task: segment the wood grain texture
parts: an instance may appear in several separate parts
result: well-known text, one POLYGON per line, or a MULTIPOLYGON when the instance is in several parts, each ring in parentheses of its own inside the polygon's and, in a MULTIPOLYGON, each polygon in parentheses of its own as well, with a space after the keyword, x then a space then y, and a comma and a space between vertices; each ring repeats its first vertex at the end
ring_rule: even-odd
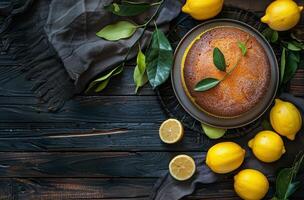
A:
POLYGON ((76 123, 58 123, 54 124, 48 123, 0 123, 0 151, 198 151, 207 150, 208 146, 210 146, 208 142, 201 133, 191 131, 186 129, 184 138, 180 143, 173 145, 167 145, 161 142, 159 138, 158 131, 160 123, 76 123))
MULTIPOLYGON (((211 145, 203 139, 202 134, 187 131, 181 143, 174 145, 165 145, 158 139, 158 128, 161 122, 167 117, 160 106, 153 90, 149 86, 145 86, 138 95, 133 94, 135 88, 132 77, 134 66, 134 60, 127 66, 122 75, 115 77, 108 88, 99 94, 91 93, 87 96, 79 95, 74 99, 67 103, 63 110, 56 114, 48 112, 43 103, 38 101, 31 90, 32 82, 26 81, 26 77, 20 74, 20 66, 14 60, 12 55, 1 52, 0 57, 0 178, 0 200, 63 200, 67 199, 136 200, 147 200, 155 181, 166 171, 168 163, 173 156, 181 152, 185 152, 191 155, 199 151, 204 151, 211 145)), ((239 199, 233 190, 233 184, 231 179, 222 182, 208 185, 202 185, 194 194, 184 199, 207 200, 224 200, 239 199)), ((266 7, 272 0, 257 1, 231 0, 225 0, 225 4, 255 11, 258 15, 262 15, 266 7)), ((304 199, 304 187, 294 196, 295 200, 304 199)), ((297 90, 299 86, 295 84, 292 89, 297 90)), ((0 51, 3 49, 0 43, 0 51)), ((304 4, 301 0, 296 1, 304 4)), ((272 187, 270 193, 274 191, 272 187)), ((272 197, 269 193, 268 198, 272 197)))
MULTIPOLYGON (((177 152, 65 152, 38 152, 34 153, 30 152, 0 152, 0 177, 139 177, 159 177, 168 170, 168 165, 171 159, 179 153, 177 152)), ((192 156, 195 153, 189 152, 184 152, 192 156)))
POLYGON ((19 200, 28 200, 47 199, 51 200, 70 199, 89 199, 87 200, 96 199, 137 199, 135 200, 147 199, 151 188, 156 179, 113 179, 115 178, 107 179, 95 179, 97 178, 89 179, 90 178, 82 179, 73 179, 69 178, 65 179, 57 179, 59 178, 51 179, 40 178, 36 179, 32 178, 30 179, 13 179, 15 184, 15 188, 16 192, 14 197, 19 200))
POLYGON ((6 113, 0 116, 0 122, 31 122, 70 123, 93 122, 110 122, 114 123, 121 122, 127 123, 128 122, 159 122, 164 120, 166 116, 159 103, 156 96, 144 96, 140 97, 132 96, 99 96, 101 97, 93 96, 79 96, 72 100, 67 102, 61 110, 55 113, 49 113, 44 104, 40 104, 36 98, 32 97, 0 97, 0 113, 6 113))
MULTIPOLYGON (((34 97, 35 95, 32 91, 33 83, 26 80, 26 76, 24 74, 20 73, 21 67, 14 62, 10 63, 6 63, 9 57, 0 54, 0 92, 1 96, 30 96, 34 97)), ((135 85, 133 79, 133 75, 134 65, 130 65, 125 67, 123 73, 119 75, 114 77, 111 81, 109 85, 106 89, 99 93, 90 92, 85 96, 148 96, 155 95, 155 93, 151 87, 148 84, 139 90, 138 94, 135 94, 135 85)))
MULTIPOLYGON (((9 198, 21 200, 35 200, 40 199, 49 200, 78 199, 126 199, 147 200, 156 179, 154 178, 74 178, 13 178, 7 179, 0 180, 1 185, 5 191, 7 195, 1 199, 9 198), (10 183, 5 185, 8 181, 10 183)), ((234 191, 232 180, 227 180, 218 183, 203 185, 194 193, 188 197, 183 199, 186 200, 194 199, 197 200, 238 200, 239 198, 234 191)), ((290 199, 298 200, 302 198, 303 189, 301 189, 290 199)), ((274 191, 274 187, 271 187, 265 199, 270 199, 274 191)))

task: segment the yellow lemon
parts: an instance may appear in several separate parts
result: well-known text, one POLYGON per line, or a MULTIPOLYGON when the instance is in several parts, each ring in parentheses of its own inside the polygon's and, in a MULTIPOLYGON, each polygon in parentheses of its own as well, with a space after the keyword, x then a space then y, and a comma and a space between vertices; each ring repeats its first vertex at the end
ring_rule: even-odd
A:
POLYGON ((243 149, 237 144, 233 142, 222 142, 213 146, 208 150, 206 158, 206 163, 209 168, 213 171, 217 173, 223 174, 224 173, 228 173, 236 169, 243 163, 245 155, 245 150, 243 149))
POLYGON ((204 20, 212 18, 216 16, 221 11, 223 6, 224 0, 187 0, 184 6, 182 7, 182 11, 185 13, 189 14, 195 19, 200 20, 204 20))
POLYGON ((246 169, 241 171, 235 176, 234 177, 234 189, 236 192, 242 199, 247 200, 259 200, 263 198, 266 194, 268 191, 269 187, 269 183, 267 179, 264 174, 263 174, 257 170, 251 169, 246 169))
POLYGON ((286 137, 291 140, 294 140, 297 133, 301 128, 302 124, 302 119, 300 111, 293 104, 289 102, 283 101, 279 99, 275 99, 275 104, 272 108, 270 112, 270 121, 273 128, 277 133, 281 135, 286 137))
POLYGON ((169 171, 172 177, 176 179, 177 180, 182 181, 187 180, 192 177, 195 172, 196 167, 195 164, 194 160, 189 156, 187 155, 178 155, 171 160, 169 166, 169 171))
POLYGON ((175 119, 168 119, 161 124, 159 131, 159 135, 161 139, 164 143, 171 144, 175 143, 181 140, 183 136, 184 132, 183 126, 182 126, 181 122, 175 119))
POLYGON ((252 139, 248 142, 248 146, 252 149, 255 156, 260 160, 264 162, 273 162, 279 159, 285 153, 285 149, 284 144, 282 139, 279 135, 272 131, 261 131, 252 139))
POLYGON ((267 7, 265 15, 261 18, 262 23, 267 23, 270 27, 271 28, 278 31, 284 31, 288 30, 292 28, 299 22, 301 14, 302 9, 303 11, 303 6, 299 6, 292 0, 277 0, 273 2, 267 7))

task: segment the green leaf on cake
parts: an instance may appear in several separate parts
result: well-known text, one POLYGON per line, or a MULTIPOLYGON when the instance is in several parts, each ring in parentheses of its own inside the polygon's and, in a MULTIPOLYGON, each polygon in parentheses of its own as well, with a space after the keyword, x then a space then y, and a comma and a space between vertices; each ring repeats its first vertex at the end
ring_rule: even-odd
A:
POLYGON ((135 32, 138 27, 137 25, 131 22, 127 21, 120 21, 113 24, 111 24, 106 26, 98 32, 96 34, 97 36, 110 41, 116 41, 122 39, 128 38, 132 36, 135 32))
POLYGON ((214 87, 220 83, 220 80, 219 80, 215 78, 206 78, 198 82, 195 86, 194 90, 199 92, 206 91, 214 87))
POLYGON ((213 51, 213 61, 216 67, 221 71, 225 71, 226 69, 226 64, 225 59, 223 54, 220 50, 219 48, 215 47, 213 51))
POLYGON ((168 40, 163 32, 157 29, 157 26, 152 34, 152 38, 149 46, 146 53, 146 61, 147 73, 150 84, 153 88, 155 88, 165 82, 168 78, 169 77, 173 62, 173 53, 172 48, 168 40))
POLYGON ((247 48, 245 43, 241 42, 238 42, 238 45, 241 51, 243 56, 245 56, 247 52, 247 48))

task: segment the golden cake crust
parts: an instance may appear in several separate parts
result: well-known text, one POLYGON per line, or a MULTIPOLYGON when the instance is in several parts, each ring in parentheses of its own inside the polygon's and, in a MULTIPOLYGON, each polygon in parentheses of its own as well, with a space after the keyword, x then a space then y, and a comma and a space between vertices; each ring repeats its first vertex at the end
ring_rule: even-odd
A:
POLYGON ((233 117, 238 116, 252 109, 263 97, 266 92, 269 85, 270 75, 270 66, 268 58, 265 51, 260 43, 252 36, 248 33, 240 29, 233 27, 217 27, 206 32, 199 37, 185 53, 182 74, 183 86, 191 100, 201 109, 212 115, 223 117, 233 117), (213 48, 218 47, 224 54, 228 72, 237 62, 238 58, 241 57, 239 64, 227 78, 215 87, 207 91, 201 92, 194 91, 195 85, 202 79, 210 77, 221 79, 225 76, 225 73, 218 70, 213 63, 213 48), (246 57, 242 56, 240 48, 238 46, 238 41, 244 42, 248 39, 246 57))

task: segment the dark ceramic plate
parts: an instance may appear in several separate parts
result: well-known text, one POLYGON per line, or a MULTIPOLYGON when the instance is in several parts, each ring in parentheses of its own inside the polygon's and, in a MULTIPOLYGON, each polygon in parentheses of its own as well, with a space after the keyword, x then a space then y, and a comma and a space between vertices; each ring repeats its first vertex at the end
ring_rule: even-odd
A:
POLYGON ((278 64, 274 53, 269 43, 265 39, 257 30, 250 26, 242 22, 234 20, 228 19, 218 19, 206 22, 199 25, 194 28, 187 33, 180 42, 176 49, 174 56, 174 63, 172 72, 171 76, 172 84, 175 94, 178 100, 185 110, 193 117, 197 120, 204 123, 214 127, 225 128, 236 128, 244 126, 258 119, 267 109, 271 104, 275 96, 278 87, 279 79, 279 75, 278 64), (190 44, 198 35, 207 30, 218 27, 219 26, 227 26, 239 28, 250 34, 256 38, 258 42, 262 45, 266 53, 270 63, 271 71, 270 84, 265 96, 257 105, 247 112, 239 116, 232 118, 224 118, 212 116, 204 112, 195 106, 189 98, 185 92, 183 88, 181 75, 182 71, 182 61, 183 55, 186 49, 190 44))

